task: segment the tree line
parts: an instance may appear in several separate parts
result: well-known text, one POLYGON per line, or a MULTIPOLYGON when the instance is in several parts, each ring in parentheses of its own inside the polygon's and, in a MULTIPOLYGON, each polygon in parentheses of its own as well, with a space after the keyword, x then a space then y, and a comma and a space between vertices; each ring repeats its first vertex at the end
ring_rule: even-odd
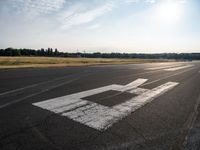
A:
POLYGON ((93 53, 84 53, 76 52, 78 53, 61 52, 56 48, 57 49, 48 48, 46 49, 42 48, 38 50, 30 49, 19 49, 11 48, 7 48, 5 49, 0 49, 0 56, 35 56, 54 57, 78 57, 97 58, 132 58, 151 59, 167 59, 186 60, 200 60, 200 53, 167 53, 153 54, 149 54, 127 53, 99 53, 101 52, 93 53))
POLYGON ((44 49, 42 48, 38 50, 28 49, 19 49, 11 48, 8 48, 4 49, 0 49, 0 56, 59 56, 61 54, 57 49, 53 50, 52 48, 44 49))

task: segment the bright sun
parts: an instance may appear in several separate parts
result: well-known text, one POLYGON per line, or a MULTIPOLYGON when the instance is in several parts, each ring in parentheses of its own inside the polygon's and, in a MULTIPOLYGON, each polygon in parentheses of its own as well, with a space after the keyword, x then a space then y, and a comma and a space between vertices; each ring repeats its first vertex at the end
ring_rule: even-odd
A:
POLYGON ((171 23, 169 24, 173 23, 177 23, 181 18, 182 14, 182 9, 181 4, 173 1, 166 1, 168 2, 164 2, 157 5, 156 10, 156 14, 158 21, 162 22, 163 23, 168 23, 166 24, 171 23))

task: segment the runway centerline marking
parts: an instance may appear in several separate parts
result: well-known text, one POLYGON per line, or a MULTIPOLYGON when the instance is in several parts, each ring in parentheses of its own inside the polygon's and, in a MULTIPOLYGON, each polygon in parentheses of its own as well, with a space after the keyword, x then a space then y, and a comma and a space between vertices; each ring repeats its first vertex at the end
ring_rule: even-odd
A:
POLYGON ((75 121, 92 128, 100 131, 104 131, 110 127, 115 123, 119 121, 141 107, 150 102, 159 96, 172 89, 180 83, 174 82, 168 82, 157 87, 152 89, 145 89, 138 87, 148 80, 140 78, 126 85, 120 85, 114 84, 81 92, 76 93, 65 96, 60 97, 44 101, 35 103, 33 105, 41 108, 61 115, 61 116, 65 116, 75 121), (90 101, 84 99, 84 97, 90 96, 104 92, 108 91, 113 90, 121 92, 125 92, 133 93, 138 95, 120 104, 115 105, 111 107, 103 105, 90 101))

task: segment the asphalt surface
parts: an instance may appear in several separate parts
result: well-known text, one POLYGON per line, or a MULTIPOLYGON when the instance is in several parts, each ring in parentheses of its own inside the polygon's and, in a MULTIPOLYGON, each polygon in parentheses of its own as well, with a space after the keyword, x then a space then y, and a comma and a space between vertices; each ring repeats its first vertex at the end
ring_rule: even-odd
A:
MULTIPOLYGON (((200 62, 178 62, 174 63, 161 63, 126 65, 113 65, 82 67, 27 69, 16 69, 0 70, 0 150, 83 150, 91 150, 95 149, 100 150, 119 150, 128 149, 161 150, 196 149, 200 149, 199 134, 200 115, 198 114, 200 97, 200 62), (67 99, 63 98, 65 102, 76 100, 79 92, 90 90, 115 84, 119 85, 123 88, 130 88, 128 84, 134 81, 138 81, 138 78, 145 82, 138 87, 147 90, 152 90, 145 96, 136 97, 141 94, 131 93, 127 89, 120 92, 112 88, 106 91, 90 95, 82 98, 84 102, 91 102, 92 104, 108 108, 109 111, 115 109, 115 106, 125 103, 135 96, 140 103, 142 100, 142 105, 137 105, 137 109, 132 107, 131 104, 127 106, 127 111, 131 107, 131 111, 119 114, 118 120, 114 122, 106 122, 110 126, 103 128, 97 128, 102 117, 98 112, 99 107, 95 108, 96 113, 89 114, 96 117, 92 125, 83 120, 88 117, 87 111, 81 113, 77 111, 77 103, 75 103, 76 107, 68 111, 82 116, 82 118, 73 118, 71 114, 56 113, 51 109, 45 109, 41 106, 41 102, 55 98, 52 106, 58 104, 60 99, 64 96, 73 95, 73 99, 67 99), (175 84, 172 88, 149 99, 148 96, 155 93, 152 89, 169 82, 175 84), (149 102, 144 102, 146 97, 149 102)), ((113 115, 108 113, 105 117, 113 115)), ((48 103, 48 107, 52 103, 48 103)))

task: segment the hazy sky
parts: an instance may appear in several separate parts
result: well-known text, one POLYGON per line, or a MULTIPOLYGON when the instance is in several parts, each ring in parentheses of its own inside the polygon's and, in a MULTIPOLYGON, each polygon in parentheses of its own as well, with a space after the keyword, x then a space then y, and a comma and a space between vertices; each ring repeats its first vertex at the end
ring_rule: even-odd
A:
POLYGON ((159 52, 200 52, 200 0, 0 0, 0 48, 12 47, 17 48, 46 48, 50 47, 73 52, 86 50, 88 52, 129 52, 133 53, 138 52, 152 53, 159 52))

